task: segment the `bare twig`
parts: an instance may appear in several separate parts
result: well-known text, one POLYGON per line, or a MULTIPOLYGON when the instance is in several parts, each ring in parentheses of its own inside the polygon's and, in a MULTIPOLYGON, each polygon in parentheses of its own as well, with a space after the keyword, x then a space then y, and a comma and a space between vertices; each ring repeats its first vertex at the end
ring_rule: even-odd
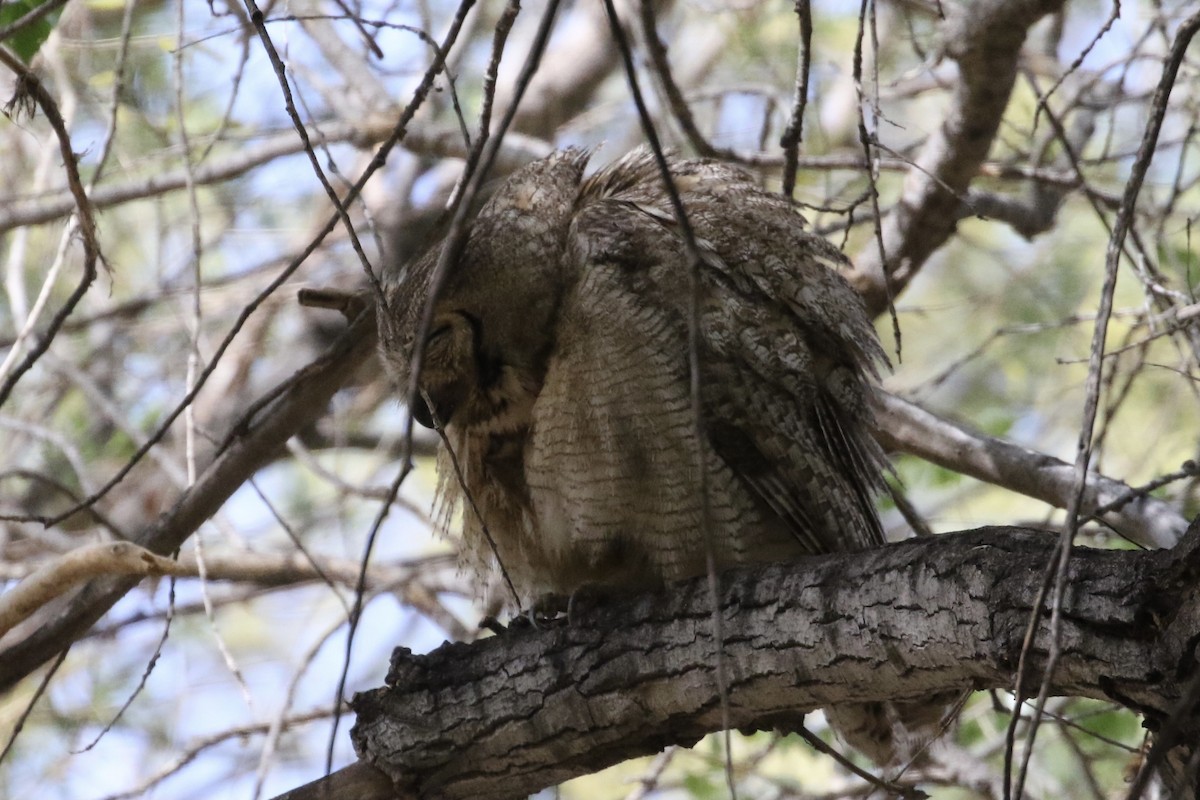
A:
MULTIPOLYGON (((96 264, 102 257, 97 238, 92 206, 79 173, 77 161, 66 125, 54 99, 45 88, 38 77, 4 49, 0 47, 0 61, 17 75, 19 93, 32 98, 42 110, 57 139, 69 188, 75 205, 75 219, 82 241, 84 254, 80 281, 20 363, 8 373, 0 387, 0 407, 6 402, 16 384, 47 350, 64 323, 89 289, 96 276, 96 264)), ((13 345, 13 354, 18 351, 20 340, 13 345)))
POLYGON ((738 154, 726 148, 718 148, 708 141, 698 127, 689 105, 673 76, 667 54, 666 46, 658 36, 656 18, 657 13, 656 4, 650 0, 639 0, 640 18, 650 63, 666 96, 667 106, 690 143, 700 156, 730 160, 739 160, 738 154))
POLYGON ((941 126, 926 142, 907 177, 901 195, 882 226, 886 261, 880 262, 875 242, 854 259, 856 266, 850 277, 875 315, 887 308, 888 290, 881 277, 886 271, 894 294, 899 295, 933 253, 953 234, 964 192, 983 163, 1002 118, 1016 76, 1021 47, 1028 29, 1041 17, 1061 7, 1062 0, 993 0, 948 8, 955 14, 942 26, 947 53, 958 62, 960 74, 941 126))
POLYGON ((4 40, 26 28, 65 6, 68 0, 48 0, 34 6, 31 10, 4 26, 0 28, 0 41, 4 40))
MULTIPOLYGON (((114 476, 78 506, 60 514, 48 524, 54 524, 95 503, 126 477, 132 469, 161 438, 196 397, 247 320, 304 262, 336 226, 341 216, 335 212, 297 257, 250 302, 241 311, 207 365, 196 377, 195 385, 171 411, 157 429, 114 476)), ((437 53, 389 136, 378 149, 376 157, 346 194, 345 203, 352 203, 375 171, 384 164, 388 153, 405 135, 407 127, 431 89, 435 79, 443 67, 446 53, 455 40, 473 0, 464 0, 448 31, 442 47, 437 53)), ((243 427, 235 426, 217 451, 222 452, 243 427)), ((286 381, 277 393, 267 393, 272 402, 285 391, 290 391, 292 383, 286 381)), ((244 419, 251 419, 260 408, 252 406, 251 411, 244 419)), ((302 374, 298 372, 293 381, 303 380, 302 374)))
MULTIPOLYGON (((183 493, 172 509, 140 531, 137 543, 157 555, 174 551, 240 487, 295 432, 322 414, 328 401, 373 350, 375 326, 373 315, 362 315, 327 353, 304 370, 300 379, 290 382, 290 388, 257 420, 240 420, 232 426, 239 432, 216 456, 190 489, 183 493)), ((104 577, 91 582, 75 595, 65 610, 0 653, 0 691, 6 689, 63 649, 68 643, 81 635, 139 580, 133 577, 104 577)))
POLYGON ((254 0, 244 0, 252 23, 257 31, 277 76, 283 95, 287 113, 292 120, 296 131, 304 145, 303 150, 308 156, 313 170, 334 207, 339 218, 346 231, 354 251, 377 297, 383 297, 382 287, 361 244, 347 209, 359 193, 352 190, 344 202, 330 183, 315 153, 306 127, 295 106, 285 67, 266 28, 263 14, 254 0))
MULTIPOLYGON (((413 358, 412 373, 406 396, 410 406, 418 391, 424 341, 430 328, 438 295, 466 242, 469 230, 466 224, 466 216, 495 159, 504 136, 515 115, 523 92, 536 72, 552 29, 559 4, 558 0, 551 0, 542 18, 538 31, 519 78, 516 95, 493 134, 488 138, 481 134, 482 147, 478 169, 464 177, 468 187, 461 193, 432 278, 424 311, 415 339, 417 346, 413 358)), ((362 591, 356 591, 355 604, 350 616, 345 658, 335 697, 335 715, 326 755, 327 772, 331 767, 334 742, 340 718, 341 700, 348 674, 351 650, 361 611, 362 591)), ((365 574, 380 526, 390 507, 390 502, 381 505, 367 538, 362 559, 362 569, 365 574)), ((412 468, 411 457, 405 457, 398 475, 390 486, 393 498, 412 468)), ((410 414, 405 431, 406 443, 412 440, 412 423, 410 414)), ((386 299, 381 292, 382 306, 379 313, 387 313, 386 299)), ((471 0, 465 0, 459 15, 463 16, 471 0)))
POLYGON ((654 158, 688 257, 690 298, 687 324, 688 335, 690 408, 696 445, 695 454, 696 459, 697 491, 701 500, 700 521, 702 540, 705 549, 707 582, 711 603, 711 619, 715 649, 716 675, 724 731, 725 775, 730 797, 737 800, 733 774, 728 680, 723 644, 724 636, 720 603, 720 581, 716 566, 716 551, 709 495, 708 468, 702 443, 706 440, 701 403, 701 369, 699 352, 702 254, 651 117, 647 109, 639 86, 630 46, 612 0, 604 0, 611 34, 620 52, 630 93, 637 109, 639 120, 654 158))
POLYGON ((793 93, 792 110, 788 125, 781 138, 780 145, 784 152, 784 163, 782 193, 790 199, 793 195, 798 167, 799 147, 803 137, 803 117, 806 109, 812 51, 812 30, 813 26, 810 0, 795 0, 795 10, 798 18, 800 39, 797 60, 796 78, 793 93))

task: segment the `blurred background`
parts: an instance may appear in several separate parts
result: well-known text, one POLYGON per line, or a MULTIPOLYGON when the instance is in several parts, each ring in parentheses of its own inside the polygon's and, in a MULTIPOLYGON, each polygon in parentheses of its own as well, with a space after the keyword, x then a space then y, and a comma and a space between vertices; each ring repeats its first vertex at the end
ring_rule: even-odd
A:
MULTIPOLYGON (((337 311, 298 304, 301 287, 353 292, 423 248, 478 136, 481 109, 505 110, 546 6, 534 0, 511 20, 500 2, 461 7, 441 0, 265 3, 259 8, 279 63, 274 65, 246 7, 211 2, 28 1, 0 4, 0 101, 10 98, 0 137, 0 581, 15 582, 88 547, 169 529, 180 543, 178 576, 147 579, 113 596, 78 641, 60 621, 82 602, 49 598, 1 638, 0 795, 12 798, 271 797, 304 782, 352 761, 346 712, 334 733, 334 697, 382 684, 392 646, 421 651, 476 636, 485 593, 455 569, 453 541, 432 524, 433 442, 419 430, 412 444, 414 466, 374 537, 359 626, 348 654, 347 628, 366 544, 404 462, 407 412, 371 357, 329 389, 331 400, 299 407, 284 445, 240 456, 226 437, 278 411, 275 391, 327 351, 347 325, 337 311), (52 119, 17 76, 29 68, 57 108, 78 166, 76 193, 52 119), (188 522, 178 510, 202 487, 217 513, 188 522), (340 198, 372 171, 341 221, 317 172, 340 198), (76 206, 85 191, 95 215, 94 258, 76 206), (418 91, 440 48, 460 23, 426 97, 418 91), (508 33, 494 88, 486 80, 499 30, 508 33), (242 459, 239 477, 212 478, 213 459, 242 459), (398 143, 392 129, 411 113, 398 143)), ((894 368, 886 389, 971 429, 1073 462, 1110 228, 1152 106, 1152 93, 1187 3, 1076 1, 1017 36, 1017 81, 984 161, 972 166, 958 227, 910 264, 890 264, 895 314, 871 301, 894 368)), ((748 0, 618 3, 659 135, 682 152, 740 161, 774 191, 791 181, 782 138, 801 121, 793 196, 809 221, 856 262, 855 286, 880 296, 876 232, 928 167, 913 167, 952 126, 967 82, 962 52, 988 41, 946 39, 964 13, 957 0, 783 3, 748 0), (796 104, 798 64, 807 64, 806 104, 796 104), (811 47, 801 48, 804 15, 811 17, 811 47)), ((1093 470, 1134 487, 1148 485, 1183 520, 1200 511, 1194 459, 1200 442, 1197 216, 1197 62, 1185 59, 1119 270, 1094 442, 1093 470)), ((494 165, 496 177, 566 144, 594 147, 597 167, 645 141, 601 4, 566 3, 494 165)), ((1137 716, 1097 701, 1052 699, 1028 782, 1031 795, 1104 799, 1120 791, 1144 741, 1137 716)), ((907 508, 880 501, 891 538, 998 524, 1058 526, 1063 513, 1037 498, 898 451, 895 482, 907 508)), ((796 739, 767 734, 733 737, 739 797, 782 798, 867 795, 872 787, 796 739)), ((545 791, 544 798, 725 797, 721 740, 712 736, 691 750, 674 749, 545 791)), ((996 795, 1013 698, 983 692, 969 701, 951 735, 953 751, 938 797, 996 795)), ((1105 547, 1146 547, 1146 538, 1091 521, 1079 540, 1105 547)))

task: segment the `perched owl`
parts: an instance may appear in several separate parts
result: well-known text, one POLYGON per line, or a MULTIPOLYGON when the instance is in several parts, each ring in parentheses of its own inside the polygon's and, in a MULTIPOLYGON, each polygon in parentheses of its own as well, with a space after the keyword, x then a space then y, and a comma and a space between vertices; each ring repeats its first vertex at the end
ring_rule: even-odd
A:
MULTIPOLYGON (((861 300, 836 271, 845 258, 825 240, 804 230, 802 219, 784 198, 763 191, 743 172, 715 161, 673 160, 671 168, 701 255, 698 337, 701 424, 692 415, 689 361, 690 268, 688 252, 651 153, 640 149, 585 179, 586 152, 568 149, 536 162, 510 177, 474 221, 466 249, 439 298, 426 340, 420 386, 433 407, 412 410, 420 422, 441 421, 461 468, 463 487, 448 464, 441 468, 448 495, 470 492, 479 513, 464 513, 466 558, 480 566, 499 558, 526 605, 546 593, 568 594, 585 583, 644 587, 698 575, 705 571, 699 465, 706 471, 710 522, 719 566, 794 558, 799 555, 870 547, 884 542, 872 497, 881 485, 884 456, 869 433, 871 380, 884 357, 861 300), (482 533, 480 516, 496 542, 495 555, 482 533)), ((415 338, 438 253, 437 247, 401 275, 380 318, 382 360, 400 387, 408 386, 415 338)))
POLYGON ((439 248, 409 266, 388 293, 380 322, 382 360, 400 387, 407 387, 416 345, 424 349, 419 383, 425 399, 411 410, 420 422, 440 421, 457 462, 461 483, 446 453, 438 467, 450 503, 469 493, 463 536, 467 561, 480 569, 500 561, 525 607, 546 595, 568 595, 583 585, 644 588, 702 574, 707 570, 702 517, 707 511, 718 567, 870 547, 884 543, 872 498, 882 485, 885 457, 870 434, 872 381, 885 357, 861 300, 837 271, 846 261, 834 246, 804 229, 803 220, 784 198, 761 190, 747 173, 716 161, 672 159, 671 171, 695 236, 700 259, 698 297, 691 290, 692 261, 653 156, 643 148, 585 179, 586 152, 570 149, 531 164, 509 178, 475 219, 465 249, 436 303, 432 325, 423 342, 415 342, 439 248), (690 355, 693 343, 698 355, 700 420, 693 414, 690 355), (692 342, 688 320, 698 302, 698 330, 692 342))

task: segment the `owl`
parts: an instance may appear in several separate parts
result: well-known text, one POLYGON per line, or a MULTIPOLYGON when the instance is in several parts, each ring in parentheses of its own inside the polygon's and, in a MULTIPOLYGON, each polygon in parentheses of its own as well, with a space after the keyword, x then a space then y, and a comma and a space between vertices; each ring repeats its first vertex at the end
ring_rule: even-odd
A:
POLYGON ((718 567, 871 547, 884 542, 873 499, 880 486, 886 458, 872 437, 871 393, 877 365, 886 361, 862 301, 837 271, 847 262, 837 248, 805 229, 803 219, 784 198, 760 189, 749 174, 717 161, 670 159, 670 171, 695 236, 699 282, 692 282, 693 263, 652 154, 640 149, 585 178, 588 153, 570 148, 533 163, 511 176, 482 209, 439 297, 424 341, 415 342, 440 248, 409 265, 387 291, 386 308, 379 316, 382 361, 399 387, 407 387, 417 347, 423 352, 415 419, 442 425, 458 470, 446 452, 439 465, 447 505, 469 494, 462 535, 467 562, 480 569, 502 564, 524 606, 547 594, 567 595, 585 584, 644 588, 702 574, 706 569, 703 516, 707 513, 718 567), (699 420, 693 412, 691 369, 693 347, 698 365, 699 420), (693 306, 699 319, 694 337, 688 330, 693 306))
POLYGON ((416 353, 422 354, 414 419, 445 431, 439 468, 445 508, 466 497, 462 537, 465 561, 481 572, 501 565, 522 607, 587 586, 641 590, 706 573, 706 524, 717 568, 872 547, 885 541, 873 498, 881 487, 886 458, 871 435, 873 382, 886 358, 861 300, 839 273, 847 259, 833 246, 810 231, 786 199, 761 189, 747 173, 721 162, 670 158, 670 171, 695 237, 689 249, 652 153, 642 148, 585 178, 588 153, 570 148, 529 165, 510 177, 481 210, 434 306, 432 326, 419 332, 440 247, 409 265, 387 291, 379 319, 382 362, 399 387, 408 387, 416 353), (693 391, 693 364, 697 365, 698 416, 693 391))

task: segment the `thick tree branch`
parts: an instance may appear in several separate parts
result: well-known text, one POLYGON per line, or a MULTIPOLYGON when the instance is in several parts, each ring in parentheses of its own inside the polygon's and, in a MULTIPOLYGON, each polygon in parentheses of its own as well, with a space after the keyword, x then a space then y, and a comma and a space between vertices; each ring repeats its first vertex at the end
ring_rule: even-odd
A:
MULTIPOLYGON (((13 568, 0 562, 0 578, 21 580, 16 586, 0 595, 0 639, 17 625, 56 597, 91 579, 107 576, 172 576, 184 578, 201 578, 213 582, 239 582, 264 587, 285 587, 307 582, 320 581, 353 588, 360 579, 361 564, 355 560, 322 556, 317 563, 298 552, 280 553, 260 553, 249 551, 219 552, 205 555, 202 566, 195 552, 184 553, 177 558, 162 556, 128 542, 117 541, 79 546, 34 568, 13 568)), ((365 574, 364 588, 375 590, 406 587, 420 571, 435 567, 437 559, 422 559, 416 561, 372 565, 365 574)), ((417 597, 426 591, 419 589, 405 599, 414 605, 429 606, 417 597)), ((453 565, 453 555, 447 554, 440 559, 448 566, 453 565)))
POLYGON ((274 800, 417 800, 413 795, 395 791, 386 775, 368 764, 360 761, 343 769, 279 796, 274 800))
MULTIPOLYGON (((568 626, 516 630, 468 645, 450 643, 424 657, 396 650, 385 687, 357 695, 353 705, 359 717, 352 736, 361 759, 390 776, 401 790, 427 798, 513 798, 672 744, 689 745, 718 728, 721 719, 710 625, 711 599, 702 578, 653 594, 584 609, 568 626)), ((729 713, 736 728, 797 727, 807 711, 838 703, 919 699, 937 691, 1010 688, 1026 629, 1056 538, 1024 529, 990 528, 959 534, 917 539, 868 552, 815 557, 801 562, 732 571, 722 577, 721 607, 726 619, 724 654, 730 678, 729 713)), ((1200 635, 1200 524, 1172 551, 1137 552, 1078 549, 1072 563, 1061 638, 1064 650, 1050 684, 1054 694, 1108 699, 1140 712, 1152 730, 1178 715, 1180 741, 1195 742, 1200 734, 1200 715, 1179 705, 1198 672, 1195 645, 1200 635)), ((1034 661, 1044 662, 1049 633, 1043 621, 1030 651, 1034 661)))
POLYGON ((960 74, 947 112, 939 129, 930 136, 905 180, 901 195, 884 221, 882 233, 886 263, 881 264, 877 245, 873 242, 858 255, 850 279, 864 297, 871 312, 876 315, 888 307, 888 283, 883 277, 886 270, 893 294, 903 290, 925 262, 953 234, 970 182, 979 172, 997 132, 1015 82, 1022 45, 1029 28, 1042 17, 1061 8, 1063 0, 992 0, 946 7, 951 16, 943 31, 946 54, 957 62, 960 74))

